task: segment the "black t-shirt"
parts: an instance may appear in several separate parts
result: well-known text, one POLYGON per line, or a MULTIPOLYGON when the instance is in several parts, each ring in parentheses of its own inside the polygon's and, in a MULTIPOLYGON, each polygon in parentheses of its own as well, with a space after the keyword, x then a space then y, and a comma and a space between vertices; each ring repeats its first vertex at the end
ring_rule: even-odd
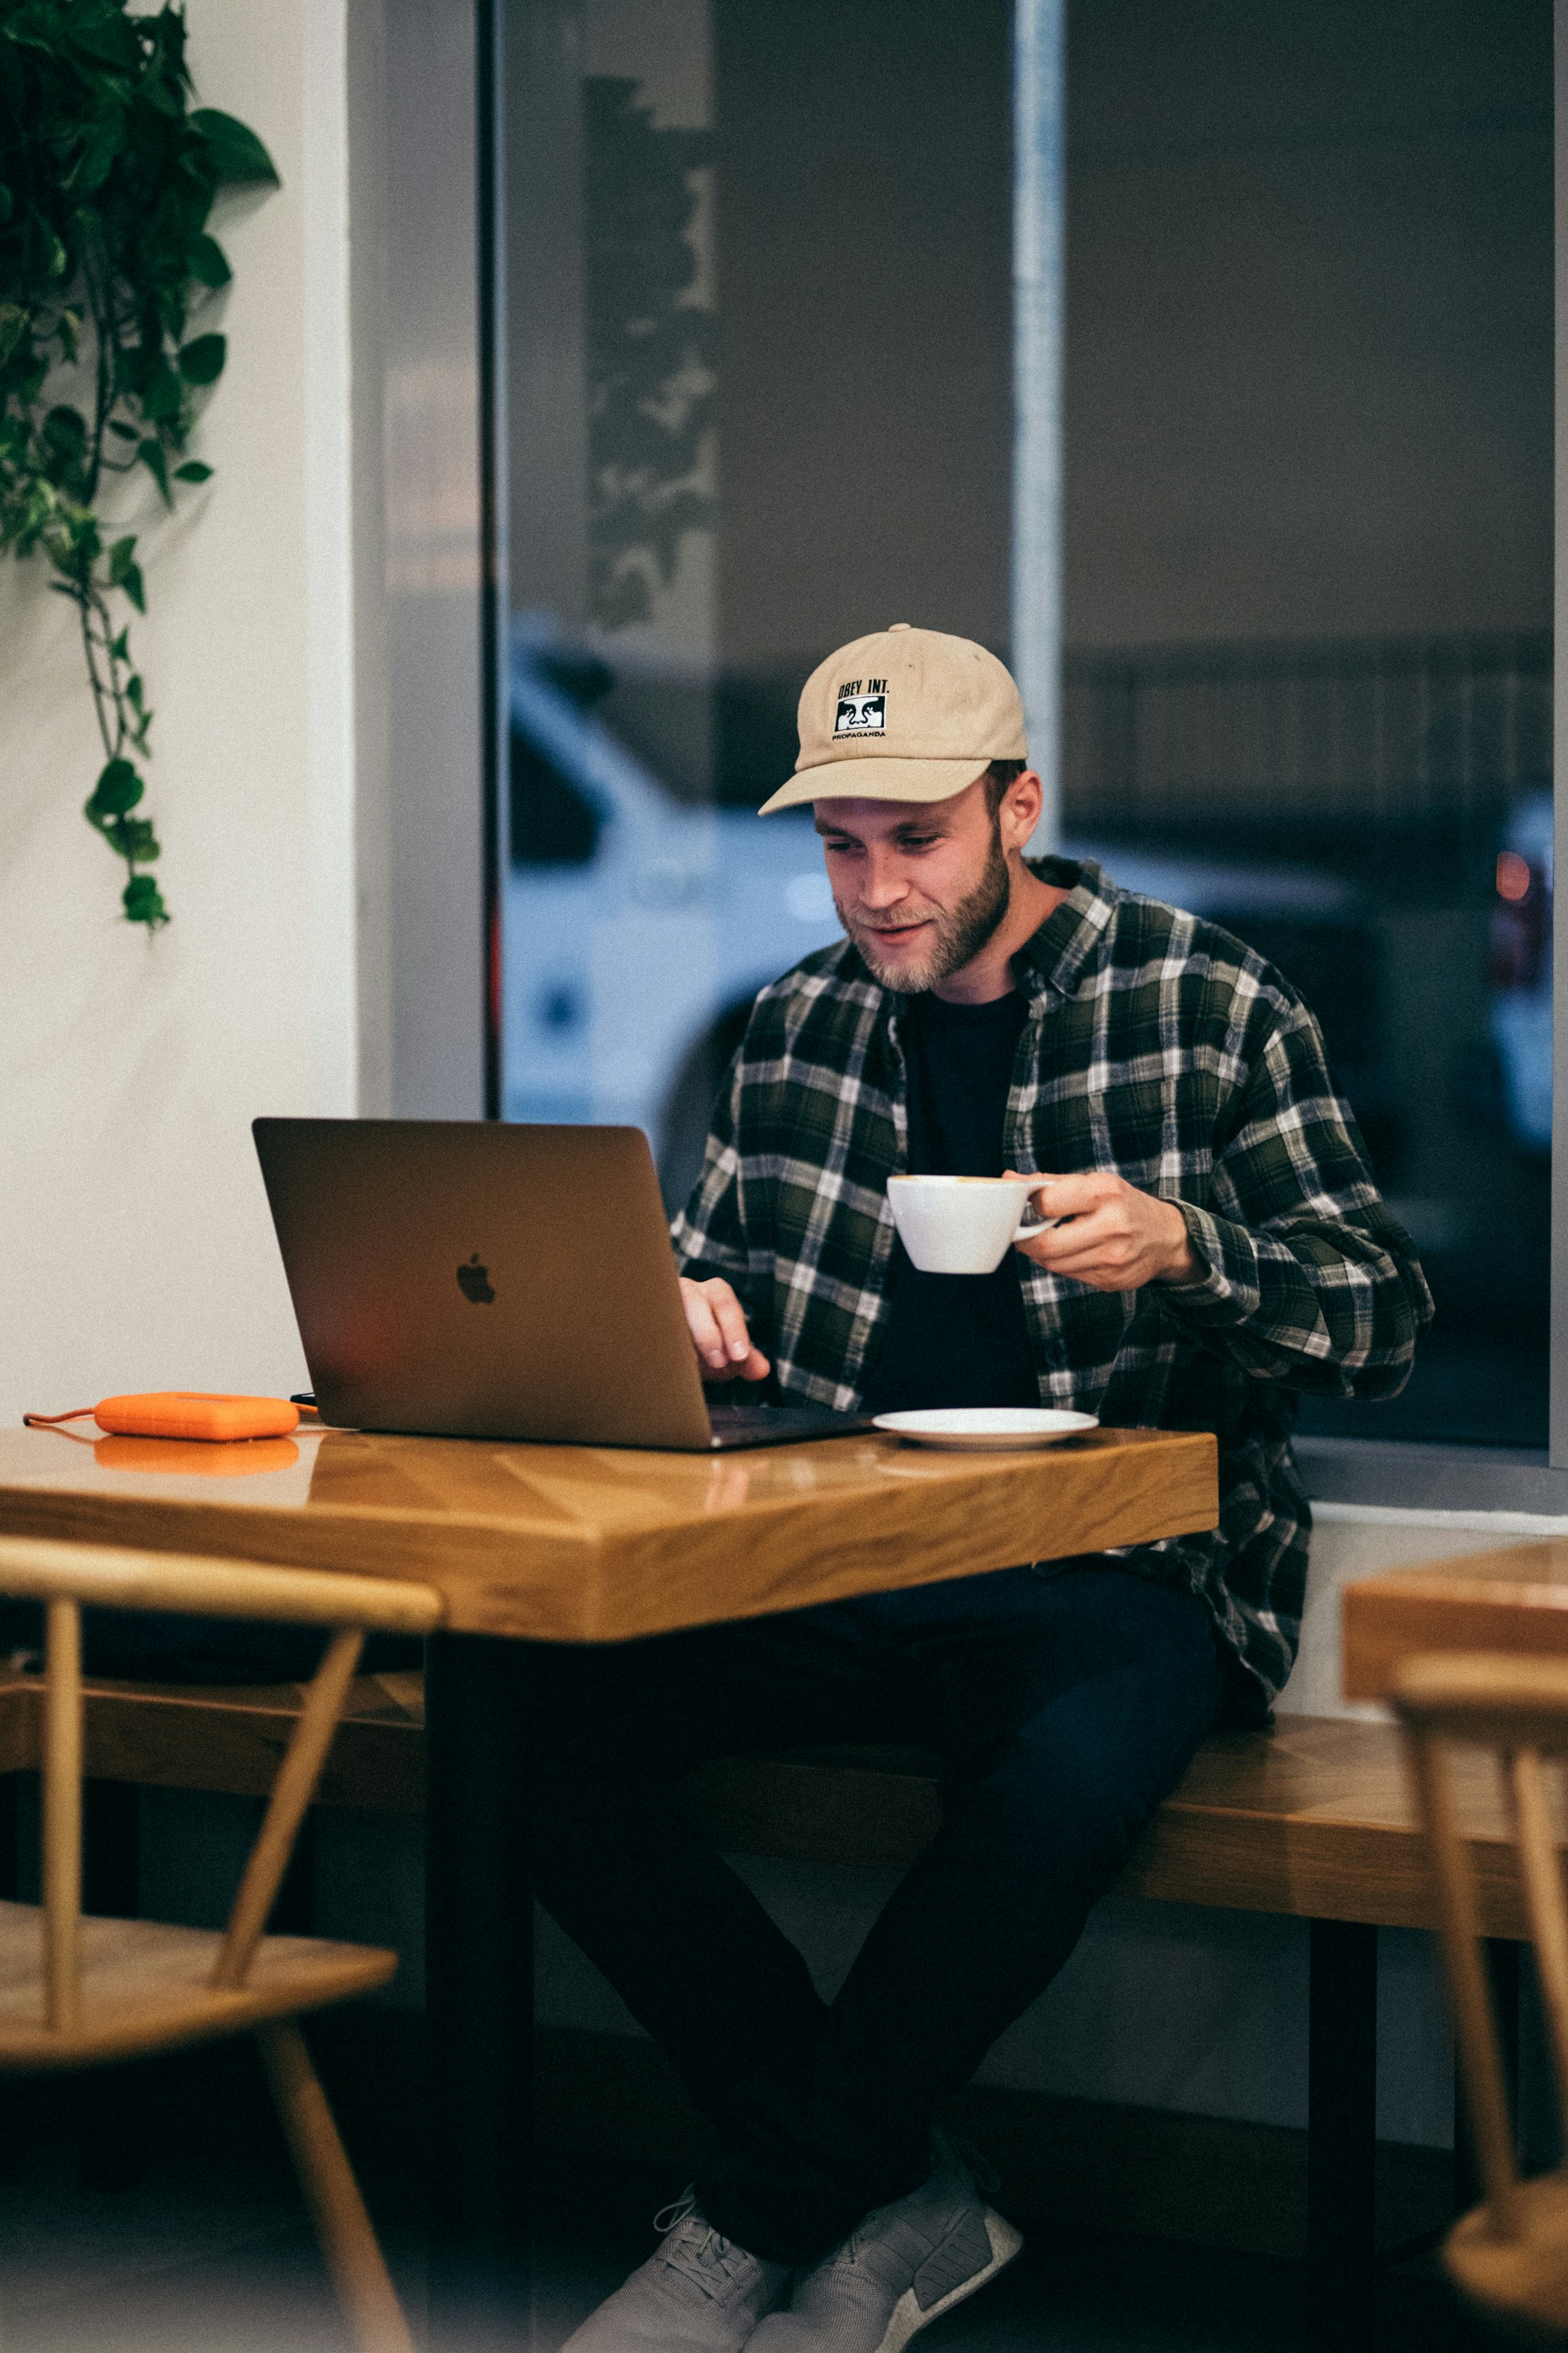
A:
MULTIPOLYGON (((990 1276, 930 1274, 915 1269, 898 1240, 883 1342, 864 1387, 865 1410, 879 1411, 964 1406, 1036 1406, 1039 1400, 1020 1282, 1021 1258, 1012 1248, 990 1276)), ((1026 1018, 1026 1000, 1016 992, 979 1007, 950 1003, 928 993, 908 999, 903 1027, 908 1087, 910 1173, 996 1176, 1003 1173, 1005 1112, 1017 1042, 1026 1018)))

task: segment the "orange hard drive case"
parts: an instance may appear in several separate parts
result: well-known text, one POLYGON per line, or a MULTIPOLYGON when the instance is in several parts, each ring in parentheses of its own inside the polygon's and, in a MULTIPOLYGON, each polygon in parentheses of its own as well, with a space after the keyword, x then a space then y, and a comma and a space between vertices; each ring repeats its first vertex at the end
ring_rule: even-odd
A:
POLYGON ((299 1426, 299 1409, 287 1399, 199 1392, 161 1392, 114 1397, 103 1399, 93 1409, 93 1418, 102 1430, 118 1435, 205 1440, 219 1442, 287 1436, 299 1426))

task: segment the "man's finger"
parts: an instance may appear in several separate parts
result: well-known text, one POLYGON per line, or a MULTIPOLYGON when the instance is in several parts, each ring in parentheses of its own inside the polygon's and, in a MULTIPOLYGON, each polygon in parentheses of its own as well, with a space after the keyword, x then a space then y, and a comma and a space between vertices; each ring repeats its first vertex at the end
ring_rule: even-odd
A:
POLYGON ((738 1365, 743 1362, 752 1351, 744 1314, 738 1299, 729 1286, 716 1279, 708 1287, 710 1300, 726 1359, 738 1365))
POLYGON ((1113 1261, 1108 1253, 1121 1237, 1100 1227, 1099 1231, 1088 1230, 1094 1222, 1087 1218, 1076 1224, 1056 1227, 1035 1237, 1020 1237, 1015 1245, 1045 1271, 1080 1281, 1108 1280, 1125 1271, 1123 1262, 1119 1259, 1113 1261))
POLYGON ((694 1348, 706 1364, 716 1369, 723 1368, 727 1361, 724 1339, 703 1288, 694 1283, 687 1283, 682 1290, 689 1326, 694 1348))
POLYGON ((708 1378, 737 1377, 752 1382, 765 1378, 771 1370, 770 1361, 752 1343, 742 1307, 731 1286, 721 1277, 700 1282, 683 1277, 680 1288, 692 1340, 708 1378))
POLYGON ((1059 1218, 1082 1217, 1102 1206, 1105 1198, 1105 1181, 1102 1174, 1090 1174, 1042 1178, 1034 1198, 1036 1205, 1044 1215, 1059 1218))

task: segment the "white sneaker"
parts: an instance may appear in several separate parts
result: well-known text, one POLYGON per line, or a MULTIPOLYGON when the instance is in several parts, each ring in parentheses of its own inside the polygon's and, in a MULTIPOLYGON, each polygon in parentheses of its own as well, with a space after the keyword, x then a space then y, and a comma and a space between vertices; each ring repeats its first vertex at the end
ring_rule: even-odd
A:
POLYGON ((1022 2249, 1021 2234, 984 2203, 970 2168, 944 2136, 936 2137, 937 2167, 926 2184, 902 2200, 870 2212, 833 2255, 800 2274, 787 2308, 763 2319, 748 2343, 748 2353, 899 2353, 915 2335, 990 2281, 1022 2249))
POLYGON ((754 2257, 714 2230, 696 2208, 689 2189, 684 2199, 655 2218, 655 2228, 670 2227, 657 2252, 569 2337, 560 2353, 735 2353, 749 2342, 760 2319, 783 2299, 792 2275, 789 2266, 754 2257))

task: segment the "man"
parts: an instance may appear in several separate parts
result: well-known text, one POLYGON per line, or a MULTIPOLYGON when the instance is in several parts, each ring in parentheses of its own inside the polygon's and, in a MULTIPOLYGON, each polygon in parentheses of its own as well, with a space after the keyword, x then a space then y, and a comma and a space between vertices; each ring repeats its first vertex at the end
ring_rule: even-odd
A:
POLYGON ((674 1231, 690 1328, 702 1369, 846 1409, 1020 1404, 1089 1407, 1107 1423, 1210 1428, 1219 1436, 1221 1514, 1215 1532, 1120 1553, 1052 1561, 606 1651, 549 1653, 536 1701, 542 1792, 537 1866, 542 1898, 668 2051, 717 2127, 717 2145, 658 2251, 569 2341, 575 2353, 889 2353, 994 2274, 1019 2246, 932 2116, 1060 1967, 1144 1823, 1225 1705, 1260 1717, 1289 1672, 1299 1632, 1309 1516, 1288 1445, 1296 1392, 1381 1397, 1401 1387, 1431 1303, 1407 1239, 1384 1211, 1311 1017, 1279 974, 1217 927, 1115 889, 1092 864, 1023 859, 1042 805, 1012 678, 978 645, 899 624, 833 654, 804 690, 797 773, 763 811, 811 801, 846 937, 761 992, 716 1111, 701 1177, 674 1231), (713 1754, 854 1739, 923 1744, 942 1758, 943 1826, 896 1891, 831 2005, 751 1894, 662 1802, 661 1781, 713 1754), (893 1238, 885 1181, 900 1171, 1034 1175, 1048 1217, 989 1278, 921 1274, 893 1238))

